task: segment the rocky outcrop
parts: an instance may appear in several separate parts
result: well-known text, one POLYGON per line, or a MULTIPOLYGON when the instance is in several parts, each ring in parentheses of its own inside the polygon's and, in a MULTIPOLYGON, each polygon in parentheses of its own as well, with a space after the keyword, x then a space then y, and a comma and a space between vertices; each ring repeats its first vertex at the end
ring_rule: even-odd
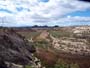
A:
POLYGON ((11 66, 13 62, 13 65, 18 64, 19 65, 23 65, 23 66, 28 64, 32 64, 33 62, 33 58, 32 54, 36 51, 34 45, 33 47, 32 43, 30 43, 22 36, 18 34, 14 31, 11 29, 7 29, 0 31, 0 68, 11 68, 7 66, 10 66, 11 63, 11 66))

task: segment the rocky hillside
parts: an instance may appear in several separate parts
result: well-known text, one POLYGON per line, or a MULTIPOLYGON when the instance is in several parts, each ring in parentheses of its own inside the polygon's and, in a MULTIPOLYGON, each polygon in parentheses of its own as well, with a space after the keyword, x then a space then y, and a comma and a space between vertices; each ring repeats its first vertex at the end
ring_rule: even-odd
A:
POLYGON ((11 29, 2 29, 4 30, 0 31, 0 68, 25 68, 25 65, 30 65, 34 64, 34 60, 33 57, 34 59, 33 53, 36 51, 34 45, 33 47, 32 43, 28 42, 24 37, 19 34, 18 34, 11 29))

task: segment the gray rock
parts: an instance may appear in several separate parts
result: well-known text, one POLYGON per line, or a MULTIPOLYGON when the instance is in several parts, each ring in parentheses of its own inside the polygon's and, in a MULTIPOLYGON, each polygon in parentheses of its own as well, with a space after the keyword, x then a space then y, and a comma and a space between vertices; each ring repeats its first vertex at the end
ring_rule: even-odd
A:
POLYGON ((33 58, 31 54, 35 52, 36 50, 34 46, 33 47, 32 43, 30 43, 22 36, 11 29, 8 30, 8 29, 1 31, 0 32, 0 68, 8 68, 4 66, 6 66, 5 63, 6 62, 17 64, 24 65, 32 63, 33 60, 31 59, 33 58))

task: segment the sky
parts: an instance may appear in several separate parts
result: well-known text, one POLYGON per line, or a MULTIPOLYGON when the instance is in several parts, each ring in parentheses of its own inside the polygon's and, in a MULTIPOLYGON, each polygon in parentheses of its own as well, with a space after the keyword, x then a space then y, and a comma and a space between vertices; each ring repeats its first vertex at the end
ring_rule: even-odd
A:
POLYGON ((38 25, 41 26, 45 25, 52 26, 57 25, 61 26, 65 26, 80 25, 90 25, 90 3, 88 2, 86 2, 82 0, 0 0, 0 26, 14 27, 17 26, 15 27, 28 26, 38 25))

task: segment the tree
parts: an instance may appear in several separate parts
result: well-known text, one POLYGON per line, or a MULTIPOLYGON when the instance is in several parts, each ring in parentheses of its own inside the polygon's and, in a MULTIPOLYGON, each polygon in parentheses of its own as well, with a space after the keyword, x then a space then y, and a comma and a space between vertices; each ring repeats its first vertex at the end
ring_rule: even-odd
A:
POLYGON ((54 26, 55 28, 60 26, 57 25, 54 26))

